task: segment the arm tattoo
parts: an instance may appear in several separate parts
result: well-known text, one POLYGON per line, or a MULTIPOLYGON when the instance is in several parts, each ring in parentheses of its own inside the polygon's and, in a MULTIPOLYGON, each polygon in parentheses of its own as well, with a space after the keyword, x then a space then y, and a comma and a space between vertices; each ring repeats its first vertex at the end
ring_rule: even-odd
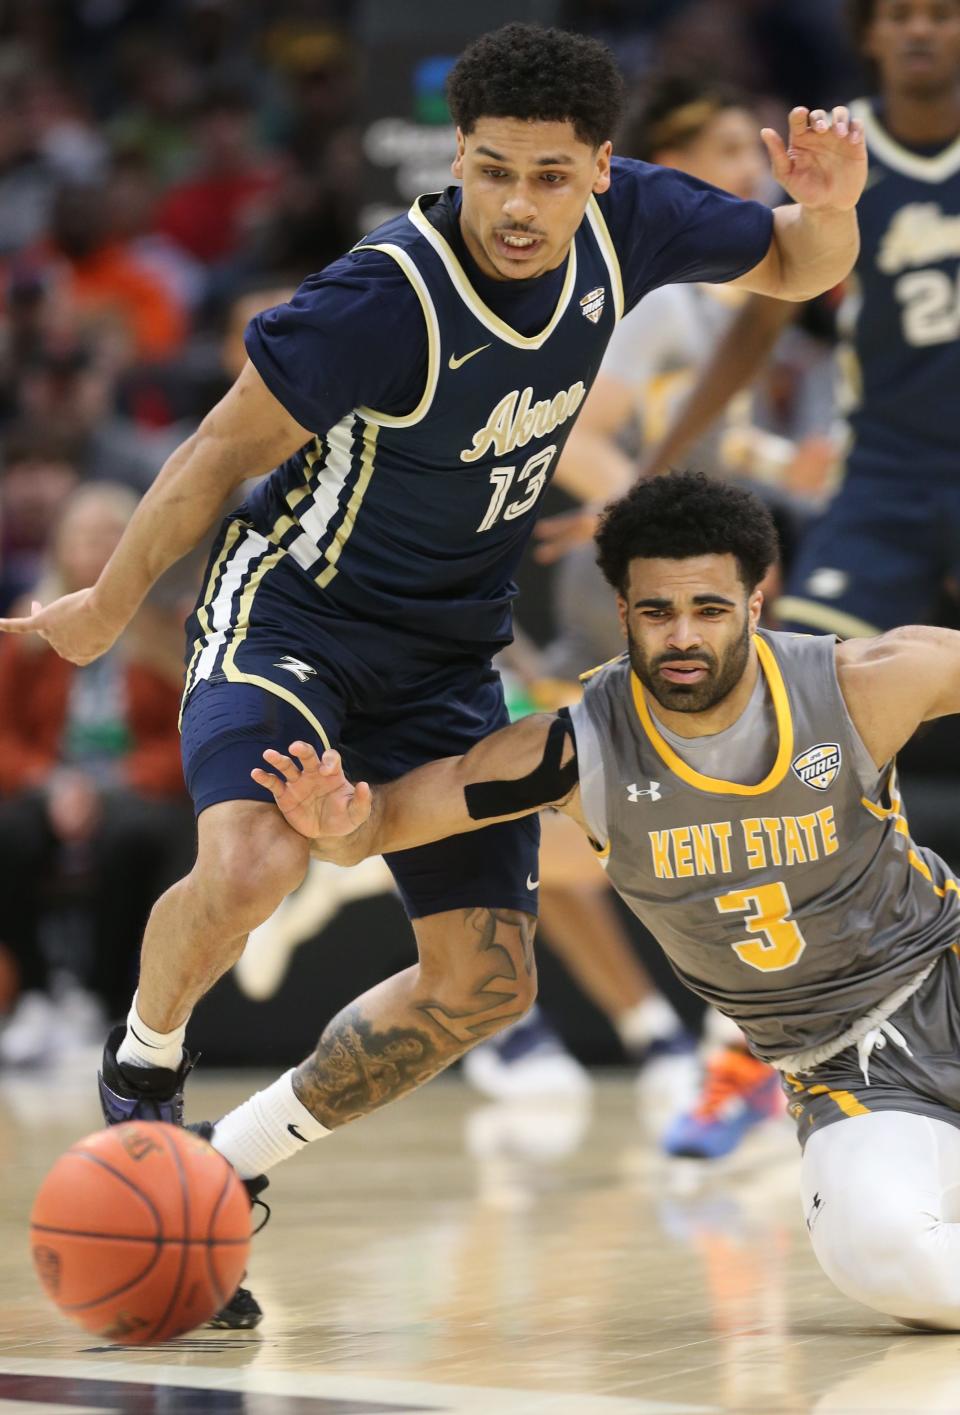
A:
POLYGON ((457 1007, 417 992, 409 999, 398 993, 392 979, 334 1017, 325 1029, 316 1050, 295 1072, 294 1089, 299 1099, 321 1123, 332 1129, 381 1107, 436 1075, 477 1041, 519 1017, 524 1010, 521 978, 531 978, 534 970, 533 943, 535 920, 519 910, 465 909, 461 915, 476 966, 471 990, 457 1007))

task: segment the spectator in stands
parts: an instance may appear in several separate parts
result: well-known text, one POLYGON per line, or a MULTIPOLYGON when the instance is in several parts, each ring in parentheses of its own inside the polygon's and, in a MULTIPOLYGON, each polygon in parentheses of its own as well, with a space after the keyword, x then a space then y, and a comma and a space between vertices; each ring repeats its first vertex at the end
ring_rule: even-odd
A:
MULTIPOLYGON (((52 1061, 75 1041, 94 1039, 105 1015, 118 1011, 131 987, 140 935, 155 896, 183 871, 193 848, 193 825, 182 782, 177 726, 181 666, 177 654, 166 655, 150 610, 105 658, 80 669, 63 662, 41 639, 5 639, 0 646, 0 890, 4 903, 0 934, 18 962, 21 991, 16 1010, 0 1036, 0 1062, 22 1064, 52 1061)), ((102 483, 83 487, 69 499, 53 534, 48 573, 34 593, 42 599, 90 586, 114 549, 137 501, 126 487, 102 483)))
POLYGON ((123 482, 142 495, 179 439, 177 432, 153 431, 140 427, 117 407, 117 380, 107 351, 86 343, 50 343, 41 348, 22 370, 15 393, 18 410, 32 421, 62 428, 77 440, 79 464, 83 477, 123 482))
POLYGON ((78 325, 86 334, 100 338, 107 334, 113 336, 115 360, 122 363, 157 362, 172 358, 182 346, 186 333, 185 313, 166 287, 136 261, 129 251, 109 234, 106 189, 103 183, 73 183, 60 186, 55 199, 49 236, 33 255, 38 264, 47 267, 57 288, 57 299, 71 307, 78 325))
POLYGON ((4 439, 2 476, 0 480, 0 611, 5 613, 38 579, 52 524, 64 502, 80 481, 79 450, 76 438, 56 425, 43 422, 22 422, 11 429, 4 439))
POLYGON ((198 158, 194 173, 169 189, 159 206, 155 226, 207 266, 219 265, 237 255, 264 217, 281 178, 281 163, 257 147, 253 106, 247 90, 237 85, 218 83, 209 87, 197 113, 194 142, 198 158))

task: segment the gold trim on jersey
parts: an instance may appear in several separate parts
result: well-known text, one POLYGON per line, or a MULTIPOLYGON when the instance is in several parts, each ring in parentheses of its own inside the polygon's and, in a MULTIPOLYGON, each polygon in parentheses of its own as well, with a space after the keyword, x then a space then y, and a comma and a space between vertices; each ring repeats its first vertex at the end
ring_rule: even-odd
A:
POLYGON ((237 651, 246 638, 254 598, 267 571, 277 564, 285 553, 282 549, 278 548, 263 557, 241 594, 236 613, 236 619, 222 662, 222 671, 228 681, 256 686, 285 701, 296 709, 312 726, 326 749, 330 747, 330 741, 318 718, 291 690, 260 675, 248 673, 237 667, 235 660, 237 651))
POLYGON ((394 259, 403 271, 417 295, 423 311, 428 339, 428 366, 424 391, 420 401, 411 413, 402 416, 388 414, 363 406, 356 410, 366 421, 389 427, 406 428, 419 423, 430 409, 435 393, 440 369, 440 338, 437 314, 423 277, 406 251, 390 243, 360 245, 353 249, 377 249, 394 259))
POLYGON ((586 207, 586 215, 599 247, 610 276, 614 300, 615 317, 617 323, 623 317, 625 301, 620 262, 606 222, 595 196, 591 196, 586 207))
POLYGON ((529 337, 523 336, 501 319, 482 301, 473 288, 455 252, 443 236, 425 217, 419 205, 422 198, 417 198, 408 212, 409 219, 436 251, 444 265, 458 294, 479 322, 505 342, 519 349, 540 349, 555 330, 567 309, 576 280, 577 264, 575 239, 571 241, 564 283, 554 313, 547 325, 539 334, 529 337))
MULTIPOLYGON (((891 766, 885 786, 891 804, 887 808, 862 796, 860 804, 876 819, 882 822, 893 820, 895 833, 910 839, 909 825, 905 815, 898 787, 895 767, 891 766)), ((911 843, 907 852, 908 863, 922 875, 939 898, 945 898, 948 892, 960 893, 960 882, 948 876, 942 887, 936 884, 928 864, 917 852, 911 843)))
POLYGON ((878 636, 882 630, 855 616, 817 601, 809 600, 799 596, 783 596, 775 601, 774 612, 779 620, 796 620, 822 632, 834 633, 842 639, 878 636))
POLYGON ((844 1115, 852 1117, 871 1113, 868 1107, 863 1104, 851 1093, 845 1090, 834 1090, 822 1084, 811 1086, 807 1091, 807 1095, 814 1096, 824 1094, 837 1105, 844 1115))
POLYGON ((315 578, 317 585, 324 589, 338 573, 337 564, 344 547, 353 530, 360 507, 374 471, 378 425, 372 422, 364 422, 362 435, 363 445, 360 464, 360 473, 350 498, 344 518, 334 534, 333 540, 324 553, 328 565, 315 578))
POLYGON ((579 682, 585 683, 605 668, 623 659, 625 655, 622 651, 621 653, 602 663, 587 670, 579 675, 579 682))
POLYGON ((794 731, 787 690, 774 652, 760 636, 754 634, 753 641, 773 701, 779 741, 778 750, 773 766, 764 780, 755 785, 746 785, 705 776, 683 761, 659 732, 647 704, 643 688, 635 673, 630 672, 634 703, 642 726, 654 749, 671 772, 687 784, 700 791, 741 796, 758 796, 778 787, 789 769, 794 747, 794 731))
POLYGON ((960 136, 934 156, 922 156, 904 147, 890 134, 877 117, 869 100, 859 99, 850 106, 851 115, 863 121, 868 150, 872 151, 888 166, 895 171, 930 184, 941 183, 960 171, 960 136))

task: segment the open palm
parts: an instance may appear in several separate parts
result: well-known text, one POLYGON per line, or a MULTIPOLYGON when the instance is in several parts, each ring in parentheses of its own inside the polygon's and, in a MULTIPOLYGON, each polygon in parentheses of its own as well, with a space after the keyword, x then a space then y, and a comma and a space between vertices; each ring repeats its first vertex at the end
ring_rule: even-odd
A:
POLYGON ((327 749, 321 758, 310 744, 296 741, 289 748, 290 755, 269 749, 262 754, 272 771, 254 768, 250 776, 269 791, 291 828, 309 839, 342 837, 351 834, 368 820, 373 797, 366 782, 351 783, 345 775, 339 753, 327 749))
POLYGON ((770 156, 774 177, 794 201, 812 210, 820 209, 849 210, 855 206, 863 190, 867 173, 867 155, 862 126, 858 119, 851 120, 847 108, 835 107, 830 116, 823 110, 810 110, 800 107, 792 110, 789 116, 788 140, 786 145, 776 130, 764 128, 761 135, 770 156))

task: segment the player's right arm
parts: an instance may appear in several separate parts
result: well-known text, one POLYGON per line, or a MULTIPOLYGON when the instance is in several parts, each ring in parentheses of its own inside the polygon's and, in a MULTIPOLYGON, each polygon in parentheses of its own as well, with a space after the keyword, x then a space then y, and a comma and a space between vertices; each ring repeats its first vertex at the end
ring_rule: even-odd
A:
POLYGON ((290 825, 313 842, 312 854, 342 864, 352 864, 368 856, 406 849, 529 814, 553 806, 574 818, 586 830, 580 806, 575 741, 568 716, 563 713, 532 715, 485 738, 465 754, 428 763, 371 792, 366 783, 351 784, 345 776, 338 753, 329 750, 322 757, 306 742, 294 742, 288 754, 268 750, 263 757, 272 770, 254 769, 253 779, 268 789, 290 825))
POLYGON ((86 664, 109 649, 134 615, 149 590, 164 571, 198 544, 220 513, 224 501, 245 479, 262 475, 286 460, 312 436, 283 408, 248 361, 233 387, 203 420, 196 432, 174 451, 143 498, 95 586, 66 596, 20 619, 0 619, 0 631, 19 633, 38 632, 60 656, 76 664, 86 664))

